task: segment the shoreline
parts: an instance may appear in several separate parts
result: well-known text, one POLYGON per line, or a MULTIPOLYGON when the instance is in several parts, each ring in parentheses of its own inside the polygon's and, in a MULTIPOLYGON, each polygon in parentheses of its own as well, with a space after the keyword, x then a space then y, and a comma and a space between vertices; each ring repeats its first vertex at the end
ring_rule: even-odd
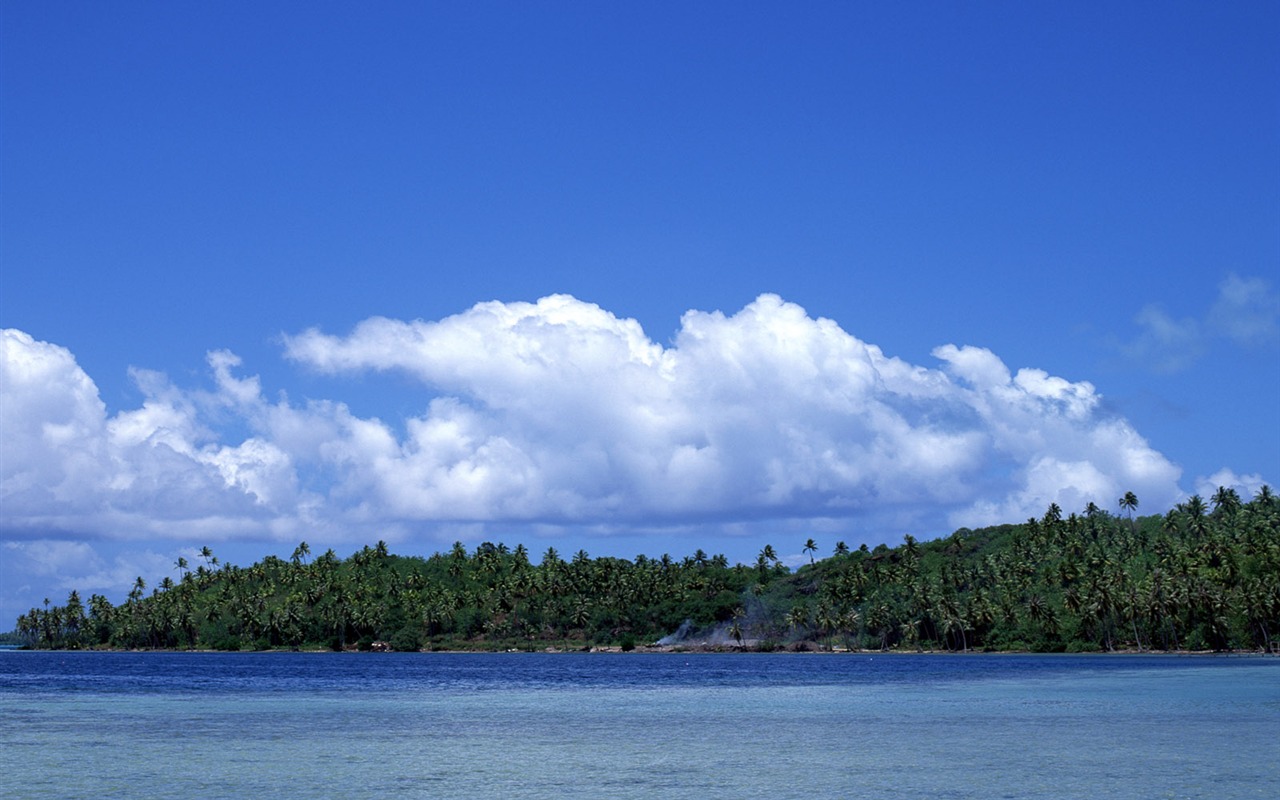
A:
POLYGON ((337 650, 328 649, 276 648, 264 650, 231 650, 167 648, 145 649, 99 648, 73 649, 5 648, 2 652, 174 654, 238 654, 245 655, 282 653, 375 655, 401 653, 461 655, 470 654, 505 655, 532 654, 555 655, 725 655, 830 656, 946 657, 1001 656, 1038 656, 1131 657, 1136 656, 1191 657, 1280 658, 1280 653, 1257 650, 1214 651, 1210 650, 1141 650, 1131 649, 1072 653, 1022 650, 979 650, 957 651, 950 650, 792 649, 757 650, 749 647, 732 647, 704 645, 638 646, 628 650, 616 645, 606 646, 597 645, 579 648, 561 648, 550 646, 538 649, 484 649, 394 650, 390 649, 360 650, 356 648, 337 650))

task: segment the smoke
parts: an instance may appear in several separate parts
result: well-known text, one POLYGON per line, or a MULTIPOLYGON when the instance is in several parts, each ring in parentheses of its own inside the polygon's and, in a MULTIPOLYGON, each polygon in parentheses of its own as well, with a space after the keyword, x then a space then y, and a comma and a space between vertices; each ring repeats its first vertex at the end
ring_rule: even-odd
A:
POLYGON ((741 616, 737 619, 741 639, 734 638, 732 621, 721 622, 702 629, 696 628, 691 619, 685 619, 676 630, 655 642, 659 646, 676 646, 717 648, 755 645, 762 638, 768 638, 768 630, 770 623, 770 616, 759 598, 744 595, 741 616))
POLYGON ((686 619, 681 624, 674 632, 658 640, 657 643, 660 646, 670 646, 683 643, 693 634, 695 630, 691 619, 686 619))
MULTIPOLYGON (((737 646, 738 642, 730 634, 732 623, 719 623, 705 629, 696 629, 691 619, 686 619, 674 632, 660 639, 655 643, 659 646, 718 647, 737 646)), ((749 641, 745 634, 745 626, 743 626, 744 635, 743 640, 744 644, 749 641)))

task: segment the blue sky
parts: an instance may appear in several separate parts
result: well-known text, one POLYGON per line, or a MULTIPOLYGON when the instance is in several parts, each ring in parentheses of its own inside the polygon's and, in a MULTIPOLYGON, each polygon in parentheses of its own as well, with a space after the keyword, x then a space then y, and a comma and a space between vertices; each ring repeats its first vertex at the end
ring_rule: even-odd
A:
POLYGON ((6 328, 0 457, 0 626, 47 596, 60 603, 72 586, 119 600, 137 574, 154 583, 203 544, 242 565, 307 542, 343 554, 383 537, 404 554, 490 539, 625 556, 704 549, 750 560, 766 542, 795 557, 810 534, 822 547, 943 535, 958 526, 1020 520, 1056 500, 1072 511, 1134 489, 1149 512, 1224 482, 1248 492, 1280 475, 1280 86, 1279 11, 1269 4, 967 5, 769 4, 381 4, 373 9, 334 4, 6 4, 0 11, 0 327, 6 328))

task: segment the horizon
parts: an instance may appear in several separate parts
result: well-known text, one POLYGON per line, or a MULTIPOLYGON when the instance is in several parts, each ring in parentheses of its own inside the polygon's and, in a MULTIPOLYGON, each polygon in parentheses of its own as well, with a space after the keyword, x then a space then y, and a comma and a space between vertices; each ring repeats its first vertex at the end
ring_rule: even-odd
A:
POLYGON ((0 9, 0 384, 0 619, 79 590, 121 598, 139 575, 152 585, 205 545, 234 562, 287 555, 301 540, 343 556, 381 539, 406 556, 488 541, 627 558, 704 550, 747 562, 767 542, 794 568, 806 539, 872 546, 1040 516, 1051 501, 1076 514, 1090 501, 1114 515, 1125 491, 1138 495, 1141 516, 1227 485, 1247 500, 1280 475, 1280 113, 1279 8, 851 8, 832 3, 783 12, 756 4, 600 9, 570 2, 553 14, 517 6, 291 10, 230 5, 0 9))

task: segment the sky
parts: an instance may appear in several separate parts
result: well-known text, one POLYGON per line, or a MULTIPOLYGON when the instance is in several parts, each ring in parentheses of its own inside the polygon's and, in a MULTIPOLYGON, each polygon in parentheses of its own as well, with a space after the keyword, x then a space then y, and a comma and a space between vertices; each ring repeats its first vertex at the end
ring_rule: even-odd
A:
POLYGON ((395 553, 428 555, 461 540, 625 557, 707 551, 750 562, 766 543, 797 565, 808 537, 821 549, 943 536, 960 527, 1022 521, 1056 502, 1069 513, 1134 492, 1148 514, 1227 484, 1245 496, 1280 479, 1280 7, 1266 3, 978 4, 552 3, 61 3, 0 5, 0 629, 45 598, 61 604, 72 588, 119 602, 139 575, 152 587, 204 546, 237 565, 291 552, 299 542, 343 556, 382 538, 395 553))

